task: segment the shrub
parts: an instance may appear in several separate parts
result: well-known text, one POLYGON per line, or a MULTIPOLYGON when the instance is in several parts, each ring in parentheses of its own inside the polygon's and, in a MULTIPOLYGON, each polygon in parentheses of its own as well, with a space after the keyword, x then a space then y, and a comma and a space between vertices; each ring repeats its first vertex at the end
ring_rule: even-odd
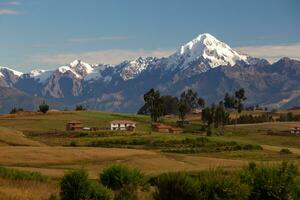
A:
POLYGON ((57 198, 56 194, 51 194, 49 198, 47 199, 50 200, 58 200, 58 196, 57 198))
POLYGON ((292 152, 288 149, 284 149, 286 148, 280 150, 280 154, 292 154, 292 152))
POLYGON ((24 111, 24 109, 22 108, 18 108, 14 107, 10 112, 10 114, 16 114, 16 113, 24 111))
POLYGON ((186 174, 184 173, 167 173, 160 176, 159 176, 156 182, 156 186, 157 186, 156 190, 153 196, 155 200, 195 200, 199 199, 198 192, 198 185, 197 181, 186 174))
POLYGON ((64 175, 60 183, 61 190, 60 195, 62 200, 82 200, 87 199, 90 191, 90 183, 88 179, 88 175, 86 171, 82 170, 78 170, 65 174, 67 175, 64 175))
POLYGON ((88 109, 82 105, 77 105, 75 109, 75 111, 85 111, 88 109))
POLYGON ((90 184, 89 193, 89 198, 87 199, 94 200, 113 200, 113 193, 107 188, 102 185, 96 184, 97 183, 92 183, 90 184))
POLYGON ((114 165, 104 170, 100 175, 100 182, 105 186, 115 191, 116 191, 116 198, 114 199, 123 200, 127 199, 125 200, 135 199, 137 194, 137 190, 139 189, 139 186, 144 186, 145 182, 144 177, 138 169, 131 169, 124 165, 114 165))
POLYGON ((241 184, 239 178, 236 174, 229 174, 225 172, 220 169, 214 169, 216 170, 212 170, 206 171, 200 174, 199 179, 199 193, 200 199, 219 200, 233 200, 231 199, 239 200, 248 199, 249 194, 249 190, 247 185, 245 184, 241 184))
POLYGON ((116 195, 116 196, 114 200, 140 200, 137 197, 136 193, 124 188, 125 189, 120 190, 116 195))
POLYGON ((249 185, 250 187, 250 194, 249 199, 254 200, 262 200, 260 199, 269 200, 283 200, 293 199, 300 199, 300 189, 296 182, 296 177, 298 173, 296 167, 292 164, 283 163, 279 166, 267 167, 262 167, 258 168, 255 163, 251 163, 248 167, 243 170, 241 176, 241 181, 249 185))
POLYGON ((76 147, 77 145, 76 141, 71 141, 70 144, 71 147, 76 147))
POLYGON ((47 105, 44 101, 39 107, 39 111, 45 114, 46 113, 47 113, 49 109, 49 105, 47 105))
POLYGON ((44 182, 44 181, 48 181, 50 179, 47 177, 42 175, 41 173, 37 172, 32 172, 22 171, 14 169, 9 169, 4 167, 0 167, 0 177, 2 178, 16 180, 30 180, 44 182))
POLYGON ((123 187, 127 187, 129 186, 135 189, 139 186, 144 184, 144 177, 138 169, 131 169, 124 165, 113 165, 104 170, 103 171, 100 175, 100 180, 103 185, 106 186, 111 189, 115 190, 119 190, 123 188, 123 187))

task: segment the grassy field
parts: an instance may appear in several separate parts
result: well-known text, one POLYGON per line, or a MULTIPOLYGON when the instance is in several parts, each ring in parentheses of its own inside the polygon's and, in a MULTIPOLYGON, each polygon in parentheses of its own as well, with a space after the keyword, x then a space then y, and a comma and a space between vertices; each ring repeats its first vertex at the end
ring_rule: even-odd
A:
MULTIPOLYGON (((112 113, 94 112, 53 112, 45 115, 33 113, 14 115, 0 115, 0 166, 21 170, 38 172, 53 178, 52 181, 38 184, 34 181, 7 180, 0 177, 0 199, 40 199, 45 196, 58 192, 57 181, 66 171, 83 168, 87 169, 92 179, 97 179, 100 171, 104 168, 115 163, 122 163, 139 168, 145 173, 150 175, 170 171, 199 171, 218 166, 222 166, 229 169, 239 168, 251 161, 262 163, 268 163, 279 162, 283 160, 291 161, 300 166, 300 137, 292 136, 277 136, 267 134, 270 132, 285 131, 295 126, 300 126, 300 122, 279 122, 255 124, 233 125, 225 127, 225 134, 221 136, 204 137, 200 134, 202 127, 200 121, 200 116, 195 115, 187 116, 191 124, 187 126, 182 134, 176 134, 156 133, 151 131, 149 117, 145 116, 112 113), (109 132, 109 122, 117 119, 133 120, 137 122, 137 130, 133 133, 109 132), (81 120, 86 127, 97 127, 102 130, 95 132, 85 132, 73 133, 65 131, 65 123, 72 120, 81 120), (246 145, 259 145, 264 150, 248 150, 240 148, 246 145), (280 154, 281 148, 289 148, 293 154, 280 154), (184 153, 174 153, 166 152, 169 148, 183 150, 184 153), (43 193, 37 192, 36 188, 43 193)), ((173 116, 166 116, 163 122, 175 126, 177 118, 173 116)), ((242 114, 252 114, 248 111, 242 114)))

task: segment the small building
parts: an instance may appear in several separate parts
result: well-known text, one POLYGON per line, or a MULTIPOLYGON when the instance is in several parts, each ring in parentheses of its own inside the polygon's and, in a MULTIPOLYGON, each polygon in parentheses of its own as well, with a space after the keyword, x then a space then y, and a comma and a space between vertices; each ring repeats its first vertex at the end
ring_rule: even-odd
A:
POLYGON ((202 113, 202 109, 196 108, 194 109, 192 109, 191 112, 193 114, 201 114, 202 113))
POLYGON ((169 130, 170 133, 182 133, 183 131, 183 129, 176 127, 171 127, 169 130))
POLYGON ((67 131, 78 131, 83 129, 83 124, 79 121, 71 121, 67 123, 66 128, 67 131))
POLYGON ((166 125, 158 123, 153 123, 152 126, 153 131, 158 132, 165 133, 169 133, 170 131, 171 126, 166 125))
POLYGON ((127 120, 115 120, 110 122, 112 132, 113 131, 134 131, 136 127, 136 122, 131 121, 127 120))
POLYGON ((290 131, 291 134, 296 135, 300 135, 300 127, 293 127, 290 131))

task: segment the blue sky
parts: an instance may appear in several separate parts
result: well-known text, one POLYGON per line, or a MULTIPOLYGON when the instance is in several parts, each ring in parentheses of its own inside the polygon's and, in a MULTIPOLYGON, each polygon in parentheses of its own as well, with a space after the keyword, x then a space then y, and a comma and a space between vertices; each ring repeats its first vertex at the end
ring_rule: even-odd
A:
POLYGON ((166 56, 201 33, 208 32, 236 49, 255 56, 265 57, 272 61, 284 56, 300 59, 300 0, 213 0, 207 1, 193 0, 78 0, 0 0, 0 65, 10 67, 24 72, 36 68, 55 68, 59 65, 68 63, 75 59, 81 59, 91 63, 117 63, 124 59, 129 59, 139 56, 166 56))

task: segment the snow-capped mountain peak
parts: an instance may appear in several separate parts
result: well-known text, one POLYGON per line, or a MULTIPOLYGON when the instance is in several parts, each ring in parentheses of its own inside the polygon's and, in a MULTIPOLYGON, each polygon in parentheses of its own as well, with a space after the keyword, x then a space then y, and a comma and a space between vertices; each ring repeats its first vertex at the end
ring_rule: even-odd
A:
POLYGON ((9 87, 13 86, 13 84, 17 82, 17 81, 23 73, 6 67, 1 67, 0 65, 0 86, 9 87))
POLYGON ((52 70, 48 70, 36 69, 37 70, 33 70, 28 74, 29 76, 30 77, 35 79, 38 80, 38 81, 43 83, 49 79, 53 73, 53 71, 52 70))
POLYGON ((87 75, 93 72, 94 68, 89 64, 81 61, 82 60, 75 60, 69 64, 68 65, 59 67, 57 71, 58 71, 63 74, 70 72, 74 74, 76 78, 83 78, 87 75))
POLYGON ((150 65, 154 58, 152 57, 142 58, 144 57, 140 57, 134 60, 124 62, 122 68, 120 75, 121 76, 123 80, 129 80, 134 78, 144 71, 150 65))
POLYGON ((2 75, 3 77, 4 75, 4 73, 10 73, 18 77, 20 77, 23 73, 9 68, 0 66, 0 72, 2 75))
POLYGON ((87 74, 92 72, 93 71, 93 67, 89 64, 81 61, 82 60, 76 60, 72 62, 68 65, 73 69, 76 69, 76 71, 82 71, 87 73, 87 74))
POLYGON ((198 35, 199 36, 182 46, 175 54, 171 56, 172 59, 180 57, 183 62, 181 68, 185 68, 189 66, 189 64, 196 61, 200 59, 204 59, 208 63, 210 68, 214 68, 223 65, 229 66, 233 66, 238 61, 242 61, 247 62, 247 56, 241 55, 232 49, 231 47, 215 38, 215 37, 207 33, 206 33, 198 35))

